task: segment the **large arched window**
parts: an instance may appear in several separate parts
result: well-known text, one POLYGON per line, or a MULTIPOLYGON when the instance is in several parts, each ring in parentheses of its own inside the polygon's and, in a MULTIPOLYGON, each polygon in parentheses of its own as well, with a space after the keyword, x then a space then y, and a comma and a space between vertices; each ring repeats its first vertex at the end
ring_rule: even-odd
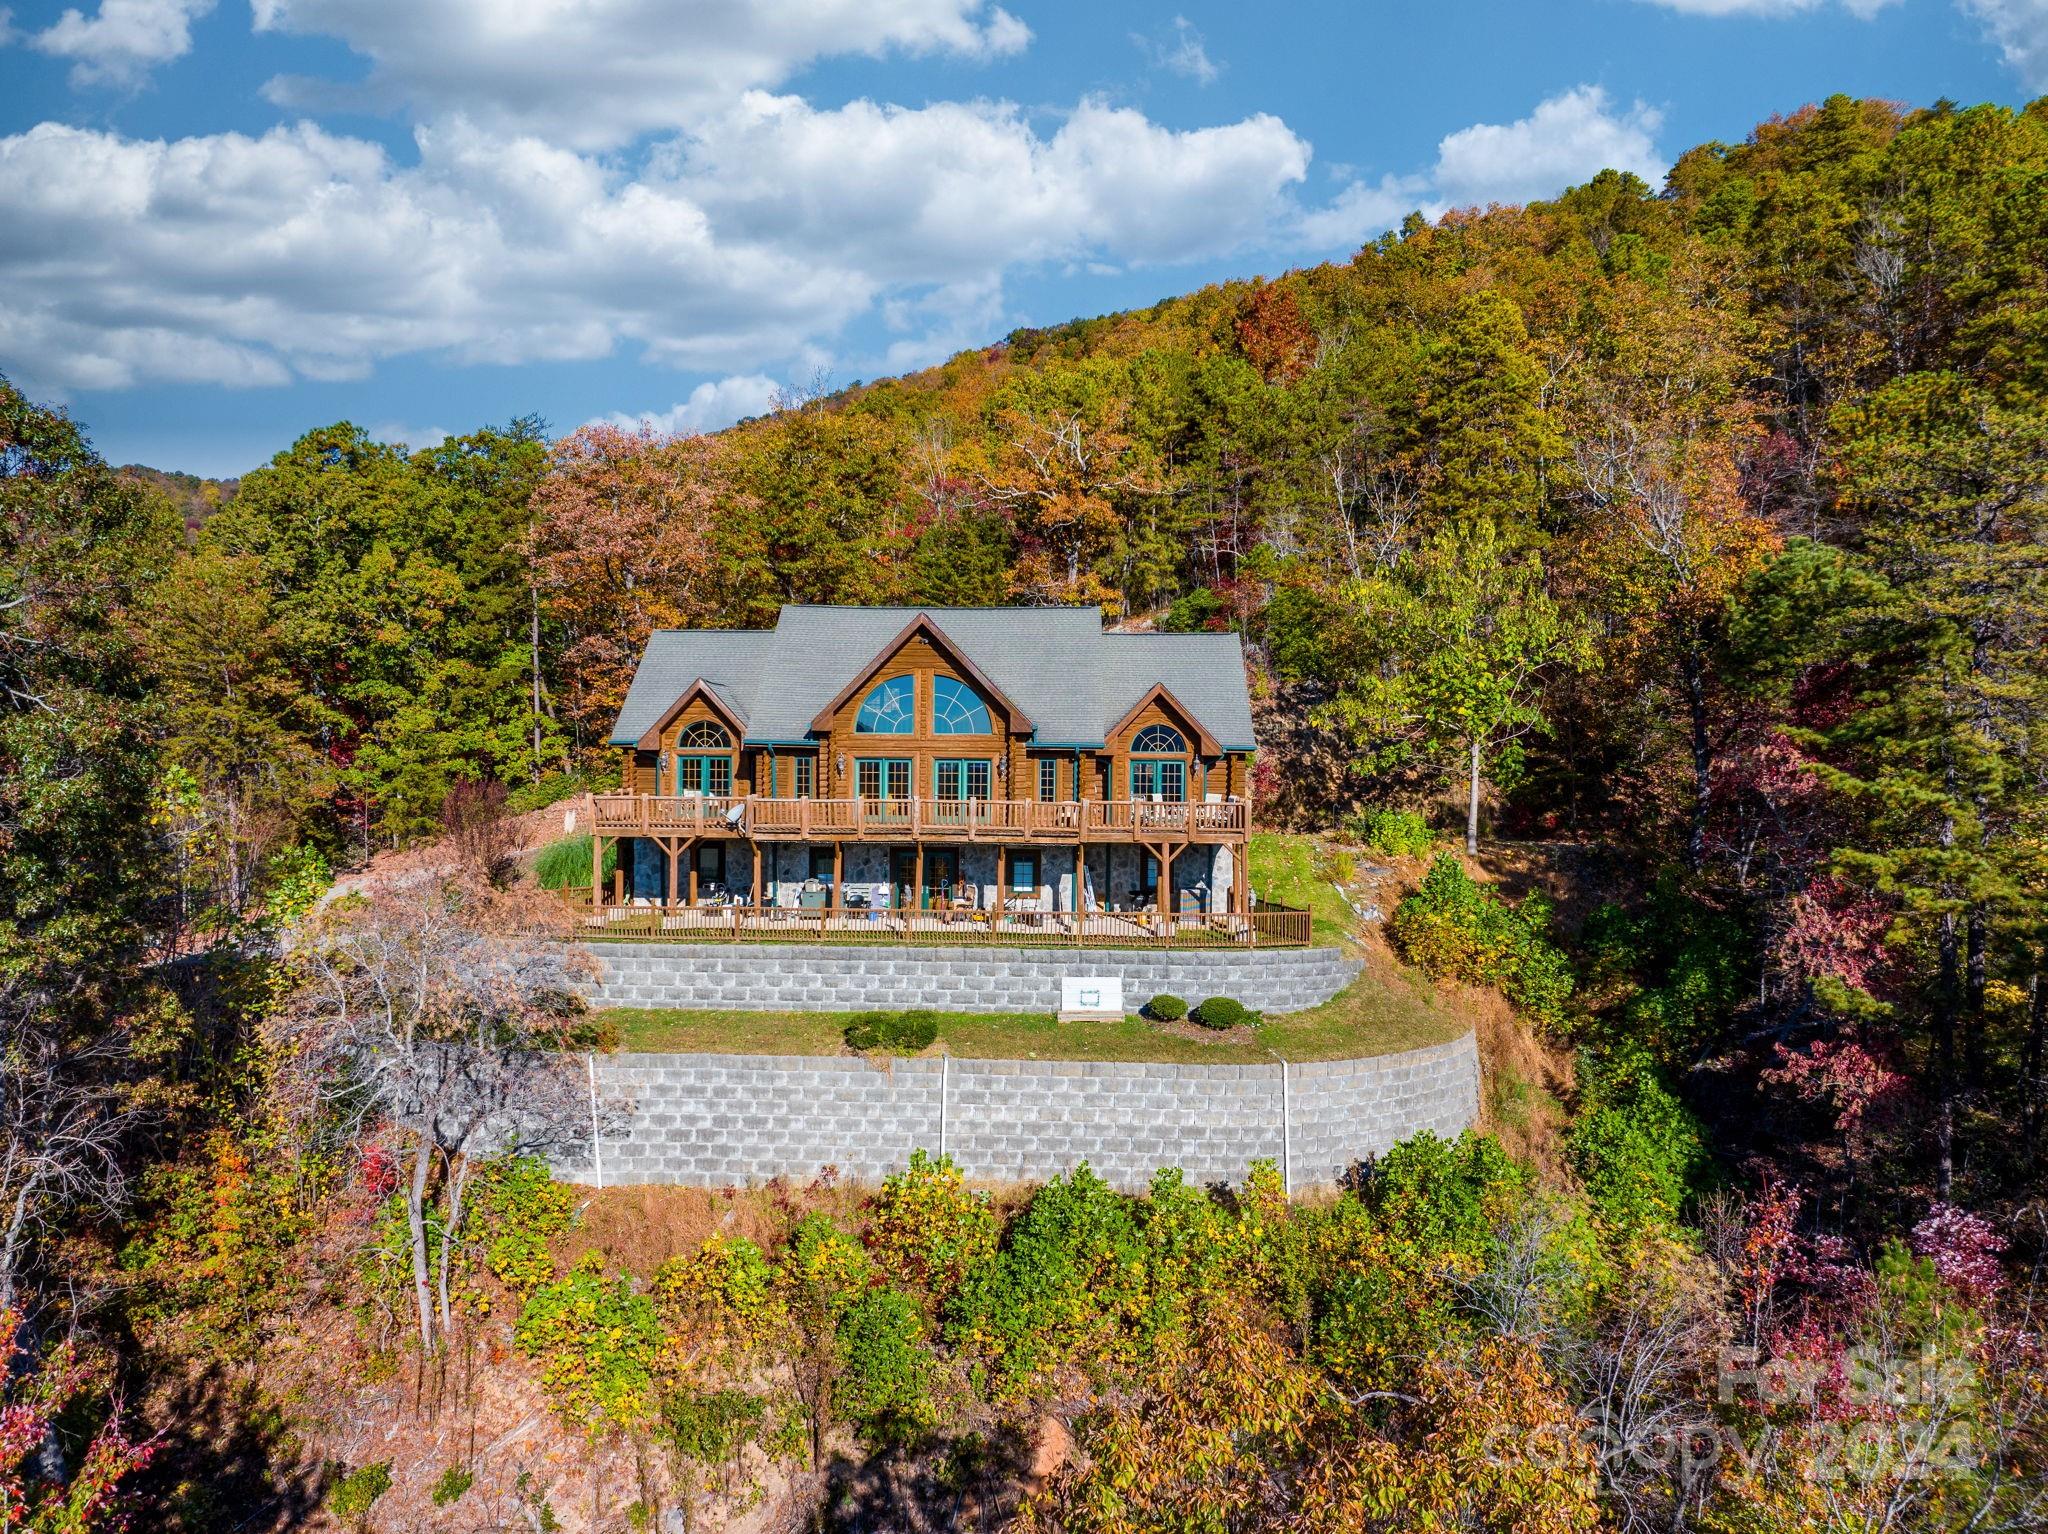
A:
POLYGON ((1176 730, 1164 724, 1152 724, 1140 729, 1133 739, 1129 764, 1131 797, 1135 800, 1162 800, 1168 802, 1183 802, 1187 797, 1186 739, 1176 730))
POLYGON ((1176 730, 1164 724, 1152 724, 1140 730, 1134 739, 1131 750, 1135 754, 1186 754, 1186 739, 1176 730))
POLYGON ((677 745, 683 749, 730 749, 732 742, 730 734, 724 727, 713 721, 698 721, 689 725, 679 734, 677 745))
POLYGON ((952 677, 941 675, 933 677, 933 733, 940 735, 984 735, 993 733, 991 716, 985 704, 970 686, 952 677))
POLYGON ((862 734, 907 735, 915 732, 915 686, 913 677, 906 675, 890 678, 876 685, 862 702, 856 716, 855 731, 862 734))

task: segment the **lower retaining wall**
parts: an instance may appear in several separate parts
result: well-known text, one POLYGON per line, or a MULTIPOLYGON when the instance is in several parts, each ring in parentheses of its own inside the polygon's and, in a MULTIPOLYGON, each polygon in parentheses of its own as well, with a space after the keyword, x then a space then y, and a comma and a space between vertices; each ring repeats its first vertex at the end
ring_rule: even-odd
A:
MULTIPOLYGON (((1241 1182, 1256 1159, 1282 1164, 1292 1187, 1337 1183, 1359 1162, 1424 1129, 1451 1137, 1476 1120, 1480 1065, 1470 1034, 1444 1045, 1374 1058, 1249 1067, 1079 1062, 633 1054, 595 1058, 593 1067, 604 1123, 600 1146, 603 1184, 751 1185, 777 1177, 806 1179, 828 1165, 857 1180, 876 1181, 901 1168, 915 1149, 950 1154, 973 1180, 1041 1181, 1069 1171, 1084 1160, 1110 1183, 1136 1192, 1162 1167, 1179 1167, 1196 1183, 1241 1182)), ((599 1168, 587 1157, 557 1167, 563 1177, 597 1182, 599 1168)))
POLYGON ((811 1010, 926 1007, 975 1012, 1049 1012, 1059 1009, 1062 976, 1121 976, 1131 1009, 1163 991, 1193 1002, 1209 996, 1227 995, 1261 1012, 1288 1012, 1316 1006, 1349 985, 1360 965, 1333 948, 1162 951, 1111 949, 967 949, 901 946, 850 947, 707 943, 593 945, 602 973, 589 998, 597 1006, 811 1010))

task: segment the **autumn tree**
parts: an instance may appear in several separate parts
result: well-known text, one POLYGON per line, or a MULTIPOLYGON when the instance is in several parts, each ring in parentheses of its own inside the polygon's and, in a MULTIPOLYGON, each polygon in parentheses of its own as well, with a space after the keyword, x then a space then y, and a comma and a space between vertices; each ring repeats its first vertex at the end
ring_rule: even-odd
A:
POLYGON ((724 451, 713 439, 593 424, 559 439, 549 450, 548 472, 532 495, 531 528, 526 545, 547 614, 562 627, 565 710, 579 746, 600 744, 625 693, 631 672, 654 628, 697 625, 715 616, 722 596, 715 581, 711 524, 722 505, 730 516, 740 511, 725 504, 724 451))

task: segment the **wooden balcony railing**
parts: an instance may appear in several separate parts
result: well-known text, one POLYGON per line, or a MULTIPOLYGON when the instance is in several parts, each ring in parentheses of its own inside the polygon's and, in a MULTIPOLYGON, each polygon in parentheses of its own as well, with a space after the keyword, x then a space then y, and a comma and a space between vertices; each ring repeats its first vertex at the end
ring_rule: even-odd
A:
POLYGON ((1249 806, 1246 802, 1064 801, 899 798, 891 799, 785 799, 758 797, 681 797, 646 795, 602 795, 595 798, 596 830, 600 835, 710 835, 775 840, 1089 841, 1236 840, 1249 833, 1249 806))
POLYGON ((1307 946, 1312 938, 1309 912, 1266 905, 1251 913, 1047 912, 886 909, 870 911, 722 905, 688 906, 647 903, 590 909, 588 887, 559 892, 572 913, 565 935, 584 942, 790 942, 856 945, 899 944, 1023 947, 1259 948, 1307 946))

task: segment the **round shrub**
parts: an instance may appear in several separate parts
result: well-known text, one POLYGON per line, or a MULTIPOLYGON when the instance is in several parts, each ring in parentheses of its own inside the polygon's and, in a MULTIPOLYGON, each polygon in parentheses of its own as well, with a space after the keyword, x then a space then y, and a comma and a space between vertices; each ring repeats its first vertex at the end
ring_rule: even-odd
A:
POLYGON ((1204 1000, 1195 1007, 1190 1015, 1201 1026, 1218 1030, 1256 1023, 1258 1015, 1234 999, 1226 997, 1213 997, 1204 1000))
POLYGON ((1147 1017, 1159 1021, 1176 1021, 1186 1016, 1189 1010, 1187 1002, 1183 998, 1167 993, 1162 993, 1151 998, 1142 1009, 1147 1017))
POLYGON ((900 1013, 873 1011, 858 1014, 847 1026, 844 1037, 849 1046, 863 1052, 879 1049, 902 1053, 916 1053, 930 1046, 936 1039, 938 1032, 938 1013, 927 1009, 916 1009, 900 1013))
POLYGON ((1354 822, 1354 828, 1361 841, 1378 852, 1390 856, 1423 856, 1434 845, 1434 836, 1424 818, 1414 811, 1376 808, 1365 811, 1354 822))
POLYGON ((851 1048, 861 1051, 874 1050, 882 1045, 882 1028, 893 1020, 893 1014, 880 1011, 871 1011, 858 1014, 851 1020, 844 1031, 845 1040, 851 1048))
POLYGON ((905 1053, 921 1051, 935 1042, 938 1034, 938 1013, 927 1008, 903 1012, 893 1020, 893 1030, 885 1033, 884 1043, 905 1053))

